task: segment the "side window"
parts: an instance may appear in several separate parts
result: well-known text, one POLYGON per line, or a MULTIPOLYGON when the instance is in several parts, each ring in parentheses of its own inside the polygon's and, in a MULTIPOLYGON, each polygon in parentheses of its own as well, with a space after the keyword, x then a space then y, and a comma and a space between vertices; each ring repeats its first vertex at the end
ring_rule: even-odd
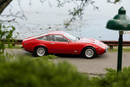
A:
POLYGON ((55 41, 54 35, 49 35, 47 36, 46 36, 48 41, 55 41))
POLYGON ((68 42, 68 40, 61 35, 54 35, 55 39, 55 41, 60 42, 68 42))
POLYGON ((47 40, 47 37, 45 36, 38 38, 38 40, 47 40))
POLYGON ((50 41, 55 41, 54 35, 48 35, 46 36, 44 36, 37 39, 41 40, 50 41))

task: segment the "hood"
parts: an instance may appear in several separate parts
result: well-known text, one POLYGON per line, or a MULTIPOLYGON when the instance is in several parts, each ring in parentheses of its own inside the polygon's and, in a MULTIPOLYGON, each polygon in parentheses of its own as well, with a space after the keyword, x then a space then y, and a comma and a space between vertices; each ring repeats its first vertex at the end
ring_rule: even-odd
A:
POLYGON ((82 39, 78 40, 78 42, 82 42, 89 43, 94 43, 95 41, 95 39, 89 38, 80 38, 82 39))
POLYGON ((91 38, 81 38, 81 39, 76 42, 78 42, 91 43, 99 46, 104 48, 108 48, 108 46, 102 42, 98 40, 91 38))

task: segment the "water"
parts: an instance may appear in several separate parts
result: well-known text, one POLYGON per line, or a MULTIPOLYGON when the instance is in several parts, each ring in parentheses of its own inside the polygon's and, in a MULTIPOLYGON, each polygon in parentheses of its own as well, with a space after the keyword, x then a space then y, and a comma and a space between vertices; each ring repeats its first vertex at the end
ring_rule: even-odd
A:
MULTIPOLYGON (((68 9, 70 9, 75 5, 71 4, 66 4, 64 8, 56 8, 57 3, 53 0, 47 0, 49 1, 42 4, 40 3, 36 0, 32 0, 31 6, 29 5, 29 1, 23 0, 22 0, 21 4, 22 12, 23 10, 25 17, 26 15, 26 20, 22 20, 18 18, 16 18, 16 21, 19 23, 14 23, 12 24, 16 26, 16 30, 15 33, 18 32, 20 33, 17 35, 17 39, 22 39, 31 36, 40 34, 46 32, 54 30, 60 30, 68 32, 74 35, 79 37, 83 37, 94 38, 100 40, 118 40, 118 33, 119 32, 106 29, 106 24, 108 20, 113 18, 117 13, 118 9, 122 6, 124 6, 127 11, 127 14, 130 18, 130 12, 129 7, 130 0, 124 0, 123 2, 116 4, 110 4, 105 1, 107 0, 95 0, 95 6, 96 4, 99 8, 99 10, 94 10, 92 6, 90 4, 85 10, 85 14, 83 18, 83 20, 76 21, 73 25, 70 26, 70 29, 64 29, 63 23, 68 19, 69 19, 70 16, 68 16, 68 9)), ((10 5, 3 14, 7 14, 10 7, 15 14, 20 9, 18 5, 17 0, 15 0, 11 3, 11 7, 10 5)), ((130 40, 130 34, 125 34, 124 36, 124 40, 130 40)))

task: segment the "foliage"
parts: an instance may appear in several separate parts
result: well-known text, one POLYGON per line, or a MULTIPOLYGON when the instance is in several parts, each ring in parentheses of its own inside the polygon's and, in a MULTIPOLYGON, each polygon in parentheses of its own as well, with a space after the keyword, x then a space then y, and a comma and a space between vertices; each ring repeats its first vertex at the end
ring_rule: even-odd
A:
MULTIPOLYGON (((71 19, 70 17, 67 23, 64 23, 64 24, 66 28, 70 25, 72 25, 70 24, 78 19, 81 19, 83 16, 85 8, 90 4, 95 8, 98 9, 98 7, 94 4, 96 0, 54 0, 57 1, 57 7, 64 7, 64 5, 70 3, 75 4, 75 5, 72 10, 71 8, 69 11, 69 15, 71 15, 71 19)), ((13 11, 11 7, 8 14, 6 15, 1 15, 2 13, 5 9, 13 0, 0 0, 0 15, 4 17, 9 17, 9 16, 11 17, 16 17, 13 19, 9 20, 6 20, 11 22, 15 21, 15 19, 15 18, 25 19, 26 19, 26 17, 24 13, 23 8, 21 8, 22 6, 21 7, 22 3, 21 5, 22 0, 17 0, 20 10, 21 11, 15 12, 11 12, 13 11)), ((114 4, 122 0, 105 0, 108 1, 110 3, 114 3, 114 4)), ((44 3, 46 2, 51 3, 51 0, 42 0, 38 0, 38 2, 40 1, 40 3, 44 3)), ((29 5, 33 4, 32 3, 32 0, 29 0, 29 5)), ((12 7, 14 5, 10 6, 12 7)), ((15 9, 15 6, 14 7, 15 9)))
POLYGON ((13 33, 15 29, 15 27, 11 26, 7 26, 0 24, 0 54, 4 52, 5 46, 6 45, 8 45, 8 47, 11 47, 12 43, 13 45, 14 39, 12 38, 13 34, 13 33))
POLYGON ((106 0, 110 3, 116 3, 120 1, 122 0, 113 0, 115 1, 111 0, 106 0))
POLYGON ((57 57, 54 55, 48 55, 47 58, 51 59, 55 59, 57 57))
MULTIPOLYGON (((95 8, 93 9, 97 9, 100 7, 98 7, 94 4, 95 2, 95 0, 57 0, 58 2, 58 7, 62 7, 67 3, 74 3, 72 4, 76 3, 76 5, 77 6, 73 7, 73 10, 69 10, 69 15, 71 15, 71 17, 65 24, 64 22, 65 28, 69 28, 67 27, 70 26, 72 22, 78 19, 82 19, 84 12, 85 8, 90 4, 95 8)), ((121 0, 107 0, 108 3, 114 3, 114 4, 120 1, 121 0)))
MULTIPOLYGON (((49 55, 45 56, 37 57, 37 59, 39 59, 43 58, 48 60, 49 59, 56 59, 58 57, 54 55, 49 55)), ((33 57, 30 57, 30 55, 26 57, 31 58, 33 57)))
POLYGON ((82 75, 78 72, 77 72, 76 68, 66 62, 56 63, 58 64, 56 64, 51 61, 46 60, 48 59, 40 58, 36 58, 30 59, 32 58, 26 58, 22 56, 23 57, 18 58, 14 58, 16 57, 9 59, 1 57, 0 60, 0 87, 62 87, 87 87, 87 83, 88 79, 86 76, 82 75))
POLYGON ((30 58, 21 56, 17 57, 8 55, 4 56, 0 55, 0 87, 62 87, 60 86, 65 87, 129 87, 130 83, 130 67, 126 68, 123 69, 122 72, 118 72, 117 74, 116 70, 111 69, 107 69, 107 73, 104 76, 100 77, 89 77, 86 75, 80 74, 75 67, 66 62, 64 62, 54 63, 53 61, 47 60, 51 57, 53 57, 52 55, 48 57, 48 56, 43 57, 39 58, 30 58))
POLYGON ((122 72, 118 72, 117 74, 116 70, 111 69, 107 69, 108 73, 103 77, 99 77, 93 78, 91 80, 91 87, 129 87, 130 85, 130 67, 126 68, 124 68, 122 72))

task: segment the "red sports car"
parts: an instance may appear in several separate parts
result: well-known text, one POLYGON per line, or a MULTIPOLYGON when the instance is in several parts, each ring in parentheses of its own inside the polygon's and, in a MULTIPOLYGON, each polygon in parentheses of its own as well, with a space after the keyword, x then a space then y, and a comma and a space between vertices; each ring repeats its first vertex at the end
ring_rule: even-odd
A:
POLYGON ((44 34, 37 36, 31 37, 24 39, 22 43, 23 47, 26 51, 32 52, 34 55, 35 56, 43 56, 49 53, 60 54, 74 54, 78 55, 80 54, 87 58, 92 58, 96 56, 96 55, 100 55, 106 52, 106 50, 108 47, 107 45, 102 42, 99 41, 94 39, 80 38, 75 37, 69 34, 62 31, 52 31, 54 32, 50 32, 46 34, 44 34))

